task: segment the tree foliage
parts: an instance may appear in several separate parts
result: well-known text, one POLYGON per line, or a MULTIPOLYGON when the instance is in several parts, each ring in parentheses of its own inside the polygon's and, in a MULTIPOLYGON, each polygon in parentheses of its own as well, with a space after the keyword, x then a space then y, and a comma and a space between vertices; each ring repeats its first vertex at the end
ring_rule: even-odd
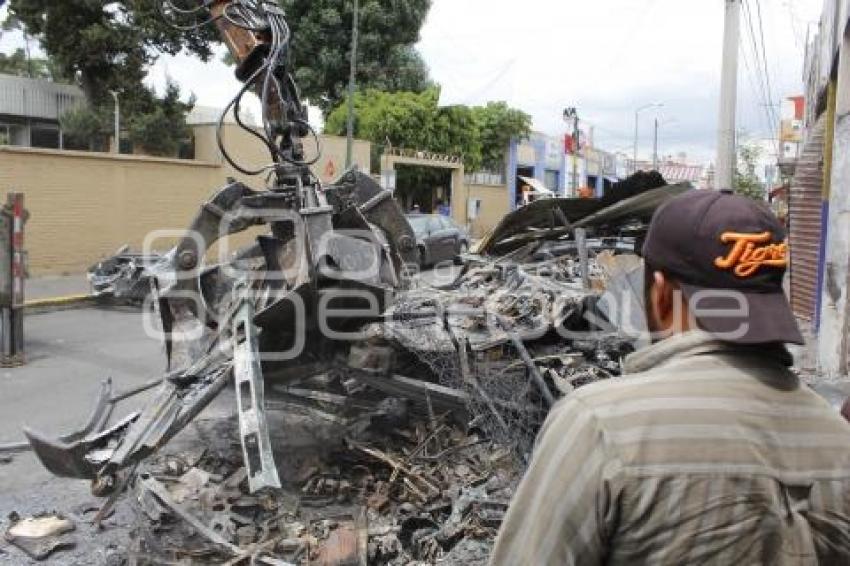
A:
POLYGON ((194 96, 187 102, 181 101, 180 90, 176 83, 169 81, 163 97, 152 103, 149 108, 132 116, 128 122, 128 130, 130 139, 133 144, 142 148, 149 154, 170 157, 175 156, 182 142, 191 136, 191 130, 185 120, 186 114, 191 111, 194 105, 194 96))
MULTIPOLYGON (((525 137, 530 133, 531 117, 521 111, 513 109, 503 102, 489 103, 483 107, 452 106, 438 107, 439 88, 433 87, 424 92, 387 92, 372 90, 356 93, 354 98, 355 116, 355 136, 372 142, 382 147, 388 145, 462 156, 467 170, 474 171, 484 167, 494 170, 501 170, 509 140, 513 137, 525 137)), ((347 105, 343 103, 328 116, 324 130, 331 135, 344 135, 347 130, 347 105)))
POLYGON ((756 168, 763 149, 756 144, 748 142, 743 142, 738 145, 737 156, 737 167, 734 176, 734 188, 735 192, 744 196, 760 201, 765 200, 765 186, 756 173, 756 168))
POLYGON ((194 104, 181 102, 179 87, 169 82, 164 96, 160 97, 143 82, 150 66, 161 53, 175 54, 185 48, 206 60, 211 56, 211 42, 217 40, 214 29, 207 27, 194 31, 177 30, 166 23, 153 0, 65 0, 58 2, 51 0, 10 0, 9 16, 4 27, 16 27, 37 40, 48 56, 47 68, 51 79, 60 76, 71 78, 81 86, 89 103, 88 108, 74 110, 60 120, 63 127, 77 146, 104 150, 106 137, 112 133, 113 91, 120 97, 122 121, 135 144, 156 155, 174 155, 181 141, 188 135, 185 114, 194 104))
POLYGON ((59 80, 61 77, 48 58, 32 57, 27 54, 26 50, 20 47, 10 54, 6 54, 0 53, 0 73, 30 78, 41 79, 59 80))
MULTIPOLYGON (((185 116, 193 108, 194 100, 185 103, 181 100, 179 87, 170 80, 162 97, 156 97, 154 93, 146 106, 123 118, 123 128, 127 133, 130 142, 136 147, 151 155, 170 157, 176 156, 181 144, 191 136, 191 131, 186 123, 185 116)), ((87 106, 71 110, 62 116, 60 122, 67 141, 67 147, 99 151, 108 150, 109 138, 114 132, 114 107, 109 105, 87 106)))
POLYGON ((104 107, 95 108, 85 106, 68 111, 59 119, 65 138, 66 148, 81 149, 86 149, 94 151, 106 151, 109 145, 108 138, 113 133, 113 115, 110 110, 104 107))
MULTIPOLYGON (((27 33, 21 21, 13 15, 9 15, 0 25, 0 32, 13 31, 19 31, 23 33, 26 47, 17 49, 10 54, 0 53, 0 73, 37 79, 46 79, 56 81, 67 80, 67 76, 63 74, 52 58, 48 57, 33 56, 30 48, 31 38, 27 33)), ((4 1, 0 1, 1 7, 4 1)))
MULTIPOLYGON (((326 116, 346 98, 352 37, 353 2, 334 0, 280 0, 293 33, 292 48, 295 75, 305 97, 321 109, 326 116)), ((360 7, 357 78, 359 87, 366 89, 421 92, 432 86, 426 65, 414 47, 431 5, 431 0, 360 0, 360 7)))
POLYGON ((10 19, 16 20, 27 34, 35 38, 65 76, 77 79, 93 107, 111 101, 110 91, 118 91, 130 111, 137 102, 142 105, 150 102, 150 94, 140 87, 149 67, 161 53, 176 54, 184 48, 206 60, 211 56, 210 42, 217 39, 213 28, 205 27, 197 31, 180 31, 168 25, 161 16, 153 0, 61 0, 9 0, 10 19))
POLYGON ((512 138, 527 138, 531 132, 532 120, 531 116, 521 110, 512 108, 505 102, 488 102, 485 106, 472 108, 479 127, 482 150, 482 166, 489 171, 502 171, 506 165, 506 149, 512 138))

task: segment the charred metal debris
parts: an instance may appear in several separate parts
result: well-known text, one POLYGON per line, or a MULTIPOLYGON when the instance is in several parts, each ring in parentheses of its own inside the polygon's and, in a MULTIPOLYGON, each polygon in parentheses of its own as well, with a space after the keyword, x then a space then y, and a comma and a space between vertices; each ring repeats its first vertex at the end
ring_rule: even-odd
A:
POLYGON ((96 521, 129 489, 143 516, 133 552, 135 563, 192 560, 204 563, 408 564, 417 561, 467 564, 484 561, 512 490, 531 451, 534 437, 554 401, 584 384, 619 375, 621 358, 633 348, 639 329, 640 276, 634 254, 655 208, 691 186, 665 186, 659 175, 640 175, 616 187, 607 199, 551 199, 538 201, 507 216, 473 251, 457 279, 437 289, 420 285, 408 267, 415 265, 415 235, 398 205, 371 177, 353 169, 326 187, 311 173, 302 140, 314 137, 289 68, 290 31, 278 3, 259 0, 207 0, 190 11, 163 0, 160 11, 185 29, 214 22, 238 63, 237 76, 246 84, 229 106, 239 121, 241 97, 253 87, 263 103, 262 130, 247 130, 270 150, 272 163, 254 168, 234 162, 221 143, 223 157, 241 173, 268 175, 268 190, 256 191, 238 182, 229 183, 202 206, 185 234, 169 252, 159 257, 120 259, 105 271, 118 277, 104 283, 116 288, 122 278, 143 276, 151 282, 146 304, 154 310, 166 357, 166 371, 146 408, 114 421, 112 411, 131 392, 114 395, 107 386, 84 430, 54 440, 27 428, 26 437, 41 462, 55 475, 92 480, 95 493, 110 496, 96 521), (159 468, 162 449, 228 386, 235 388, 237 426, 230 428, 239 451, 184 459, 188 465, 159 468), (337 445, 302 476, 286 472, 295 452, 275 450, 272 403, 288 415, 300 411, 337 426, 337 445), (264 226, 253 245, 206 264, 211 248, 229 235, 264 226), (349 504, 346 517, 331 516, 334 501, 349 504))
MULTIPOLYGON (((303 209, 230 262, 205 268, 190 267, 204 252, 189 236, 152 266, 152 301, 161 319, 169 371, 157 384, 154 399, 145 409, 113 422, 113 407, 133 392, 115 395, 106 386, 85 430, 56 441, 29 429, 24 432, 39 458, 54 475, 90 479, 97 494, 112 493, 104 512, 128 489, 141 512, 132 549, 139 564, 193 559, 206 563, 366 563, 384 564, 485 562, 506 507, 532 449, 534 438, 553 403, 582 385, 619 376, 621 359, 633 349, 640 329, 629 326, 640 307, 642 275, 634 248, 659 204, 690 188, 682 184, 652 189, 608 207, 588 211, 588 202, 568 199, 541 201, 510 215, 469 255, 457 279, 439 288, 425 285, 404 271, 407 227, 394 201, 366 176, 351 172, 341 184, 320 192, 329 204, 313 215, 303 209), (235 387, 236 423, 226 422, 239 452, 204 447, 205 454, 180 463, 157 453, 225 388, 235 387), (272 441, 279 426, 269 425, 276 414, 301 415, 335 427, 327 450, 319 451, 309 465, 272 441), (357 333, 345 339, 329 335, 316 320, 322 300, 341 300, 332 331, 357 333), (337 233, 336 227, 355 225, 367 230, 368 238, 337 233), (304 346, 288 359, 277 355, 294 346, 302 329, 304 346), (317 249, 310 244, 332 233, 333 243, 317 249), (378 314, 363 314, 370 301, 379 304, 378 314)), ((191 230, 203 234, 226 210, 240 209, 241 226, 257 221, 244 203, 266 197, 236 183, 203 207, 191 230)))
POLYGON ((144 254, 131 252, 128 246, 123 246, 116 254, 90 267, 86 274, 91 290, 91 295, 97 299, 106 302, 137 304, 142 304, 150 292, 151 284, 151 278, 150 269, 161 260, 161 256, 157 254, 144 254))

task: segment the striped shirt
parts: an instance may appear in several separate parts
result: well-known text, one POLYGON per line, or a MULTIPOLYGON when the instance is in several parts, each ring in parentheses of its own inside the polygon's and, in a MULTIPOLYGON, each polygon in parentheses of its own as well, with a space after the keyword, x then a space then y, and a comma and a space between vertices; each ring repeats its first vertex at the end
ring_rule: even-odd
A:
POLYGON ((787 368, 785 348, 755 350, 713 341, 709 334, 694 331, 660 342, 627 358, 626 373, 638 375, 587 386, 571 394, 554 407, 538 438, 535 455, 506 516, 490 563, 499 565, 596 564, 850 564, 850 425, 787 368))

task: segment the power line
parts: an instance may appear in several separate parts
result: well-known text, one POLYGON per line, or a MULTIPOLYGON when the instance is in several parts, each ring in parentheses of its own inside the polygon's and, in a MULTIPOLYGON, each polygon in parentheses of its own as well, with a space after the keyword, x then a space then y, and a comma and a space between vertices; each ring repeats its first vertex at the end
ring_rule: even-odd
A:
POLYGON ((773 101, 773 92, 770 75, 770 71, 766 54, 766 46, 761 7, 761 0, 755 0, 759 27, 759 30, 765 76, 767 84, 767 90, 768 102, 770 105, 770 109, 774 116, 777 122, 781 123, 773 101))
POLYGON ((763 122, 765 127, 769 132, 772 131, 772 125, 768 117, 763 111, 757 108, 761 106, 766 106, 762 102, 763 98, 762 93, 757 84, 749 61, 748 52, 744 46, 742 46, 741 51, 747 78, 751 92, 755 100, 756 109, 755 112, 756 116, 763 122))
MULTIPOLYGON (((754 59, 755 73, 757 81, 758 89, 764 112, 767 119, 766 125, 771 132, 778 131, 780 121, 772 103, 772 96, 770 92, 771 87, 767 67, 766 51, 764 47, 763 34, 762 37, 762 50, 759 49, 752 16, 753 12, 748 0, 744 0, 743 4, 746 16, 750 42, 754 59)), ((743 50, 745 62, 749 72, 752 72, 747 63, 747 57, 746 46, 743 50)), ((778 143, 774 149, 779 152, 778 143)))
MULTIPOLYGON (((746 0, 743 3, 748 25, 749 37, 753 53, 756 77, 761 99, 766 107, 769 103, 770 98, 767 92, 767 84, 762 69, 762 62, 760 52, 756 42, 756 37, 752 19, 752 10, 746 0)), ((769 110, 765 110, 768 120, 768 127, 773 128, 773 116, 769 110)), ((746 55, 746 47, 745 49, 745 57, 746 55)))

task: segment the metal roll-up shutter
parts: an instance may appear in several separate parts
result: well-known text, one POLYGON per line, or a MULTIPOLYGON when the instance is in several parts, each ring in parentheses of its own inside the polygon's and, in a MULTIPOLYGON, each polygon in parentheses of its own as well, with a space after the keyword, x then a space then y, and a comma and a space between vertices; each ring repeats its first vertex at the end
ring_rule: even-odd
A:
POLYGON ((807 321, 813 321, 816 317, 821 239, 823 199, 823 155, 825 132, 825 117, 818 120, 808 137, 796 166, 795 174, 791 184, 789 210, 790 226, 791 282, 791 301, 794 312, 800 318, 807 321))

